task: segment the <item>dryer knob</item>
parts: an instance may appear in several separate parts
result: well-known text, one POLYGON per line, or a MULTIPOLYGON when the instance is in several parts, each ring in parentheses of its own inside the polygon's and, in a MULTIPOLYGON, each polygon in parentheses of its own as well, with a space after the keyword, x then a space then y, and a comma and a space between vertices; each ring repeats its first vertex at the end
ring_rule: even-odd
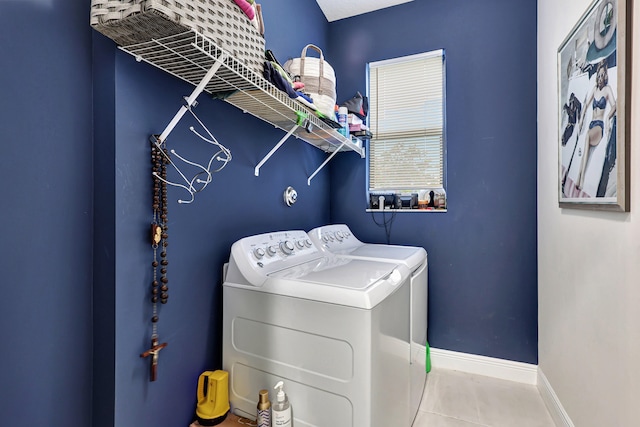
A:
POLYGON ((343 240, 344 236, 342 232, 340 231, 339 231, 335 233, 336 240, 341 241, 343 240))
POLYGON ((291 255, 289 254, 293 253, 294 248, 293 244, 289 241, 283 241, 285 242, 281 242, 279 246, 283 253, 287 254, 285 255, 291 255))
POLYGON ((305 245, 304 241, 302 240, 297 240, 295 244, 298 249, 303 249, 305 245))
POLYGON ((326 241, 327 243, 329 239, 327 235, 322 235, 322 241, 326 243, 326 241))
POLYGON ((312 246, 312 243, 310 239, 306 239, 304 242, 305 246, 308 247, 308 248, 312 246))
POLYGON ((276 254, 277 250, 276 246, 274 245, 267 247, 266 251, 269 256, 273 256, 276 254))

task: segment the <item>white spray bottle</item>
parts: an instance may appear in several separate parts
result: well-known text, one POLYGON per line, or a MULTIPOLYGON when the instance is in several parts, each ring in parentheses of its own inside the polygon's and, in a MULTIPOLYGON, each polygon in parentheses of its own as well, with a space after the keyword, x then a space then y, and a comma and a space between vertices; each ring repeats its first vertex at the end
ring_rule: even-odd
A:
POLYGON ((283 382, 279 381, 273 388, 277 390, 276 401, 272 405, 272 427, 292 427, 291 407, 286 394, 283 389, 283 382))

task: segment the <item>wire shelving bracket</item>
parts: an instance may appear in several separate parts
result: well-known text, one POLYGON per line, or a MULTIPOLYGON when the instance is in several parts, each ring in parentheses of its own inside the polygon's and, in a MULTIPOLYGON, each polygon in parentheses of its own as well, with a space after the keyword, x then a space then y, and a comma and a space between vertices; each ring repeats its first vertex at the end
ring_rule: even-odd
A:
POLYGON ((194 31, 188 31, 183 33, 119 48, 135 57, 137 61, 144 61, 196 86, 193 92, 186 100, 186 105, 182 106, 160 136, 161 142, 165 140, 182 117, 196 103, 196 99, 203 91, 218 97, 240 109, 286 132, 286 134, 259 163, 255 168, 254 173, 258 177, 260 168, 281 146, 292 135, 330 154, 323 164, 308 178, 308 184, 336 153, 343 151, 355 151, 364 159, 364 148, 345 137, 318 118, 311 109, 299 102, 290 98, 255 71, 249 68, 219 47, 208 38, 194 31))

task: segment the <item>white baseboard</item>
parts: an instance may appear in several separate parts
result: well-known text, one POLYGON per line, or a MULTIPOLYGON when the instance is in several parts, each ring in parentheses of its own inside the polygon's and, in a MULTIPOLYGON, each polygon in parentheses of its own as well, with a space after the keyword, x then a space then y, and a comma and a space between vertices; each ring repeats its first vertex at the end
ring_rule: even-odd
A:
MULTIPOLYGON (((537 365, 500 359, 445 350, 430 348, 431 367, 446 369, 455 370, 528 384, 536 385, 538 380, 537 369, 537 365)), ((422 347, 419 351, 426 355, 426 348, 422 347)))
POLYGON ((542 370, 538 367, 538 389, 545 404, 557 427, 575 427, 572 421, 564 409, 557 396, 547 379, 542 370))

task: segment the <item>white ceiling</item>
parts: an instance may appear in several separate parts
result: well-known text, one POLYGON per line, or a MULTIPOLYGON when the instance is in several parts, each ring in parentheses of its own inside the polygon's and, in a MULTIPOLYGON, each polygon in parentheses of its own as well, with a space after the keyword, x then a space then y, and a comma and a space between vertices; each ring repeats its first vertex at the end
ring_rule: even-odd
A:
POLYGON ((358 15, 393 6, 409 2, 414 0, 316 0, 316 1, 329 22, 358 15))

